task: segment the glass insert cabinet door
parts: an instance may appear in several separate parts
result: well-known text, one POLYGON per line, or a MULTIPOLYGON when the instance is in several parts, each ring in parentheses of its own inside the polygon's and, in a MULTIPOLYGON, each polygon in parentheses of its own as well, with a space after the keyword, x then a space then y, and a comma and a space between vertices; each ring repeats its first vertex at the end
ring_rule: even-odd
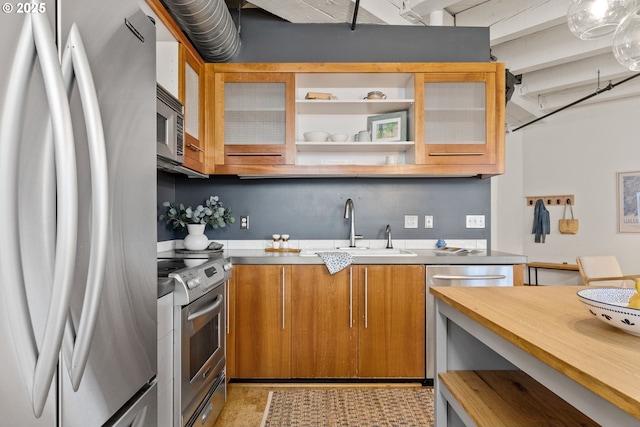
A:
POLYGON ((496 84, 495 73, 472 72, 468 73, 442 73, 424 74, 419 89, 424 97, 423 108, 417 111, 417 120, 422 126, 422 137, 415 140, 423 143, 416 149, 423 152, 416 158, 421 158, 424 163, 453 164, 485 164, 495 162, 495 156, 496 118, 495 106, 496 100, 496 84))
POLYGON ((218 73, 215 77, 215 96, 216 100, 215 123, 216 140, 222 151, 216 157, 216 163, 228 165, 241 164, 252 164, 277 165, 294 163, 294 140, 293 136, 294 118, 294 87, 294 75, 287 73, 218 73))
POLYGON ((204 126, 203 116, 204 88, 203 82, 204 78, 204 63, 188 49, 181 45, 180 62, 180 82, 179 86, 180 98, 184 105, 185 135, 184 153, 185 161, 184 159, 185 166, 201 172, 205 171, 205 151, 203 134, 204 126))

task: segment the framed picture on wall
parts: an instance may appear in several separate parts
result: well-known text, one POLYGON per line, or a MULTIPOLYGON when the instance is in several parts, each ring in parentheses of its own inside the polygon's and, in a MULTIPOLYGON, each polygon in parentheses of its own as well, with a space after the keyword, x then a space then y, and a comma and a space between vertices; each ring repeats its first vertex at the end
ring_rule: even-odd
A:
POLYGON ((407 125, 407 111, 400 111, 391 113, 372 116, 367 117, 368 130, 371 132, 371 140, 381 142, 406 141, 407 125))
POLYGON ((621 233, 640 233, 640 172, 623 172, 617 174, 618 216, 618 231, 621 233))

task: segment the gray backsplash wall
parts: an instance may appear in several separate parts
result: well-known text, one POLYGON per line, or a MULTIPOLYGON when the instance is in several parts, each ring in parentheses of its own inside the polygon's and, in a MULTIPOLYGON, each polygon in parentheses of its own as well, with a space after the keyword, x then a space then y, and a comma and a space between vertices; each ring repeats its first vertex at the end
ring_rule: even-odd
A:
MULTIPOLYGON (((233 177, 218 177, 202 180, 175 176, 177 201, 194 206, 201 203, 210 195, 218 195, 226 206, 231 208, 236 222, 224 229, 213 230, 208 227, 206 233, 211 239, 231 240, 269 239, 272 234, 290 234, 292 239, 347 239, 349 230, 349 221, 343 218, 345 202, 349 197, 354 201, 357 233, 363 235, 365 239, 383 239, 386 224, 391 225, 394 239, 436 239, 442 237, 452 239, 490 239, 490 229, 465 229, 465 218, 467 214, 485 215, 486 224, 490 224, 490 183, 489 179, 465 178, 440 178, 436 179, 418 178, 385 179, 375 178, 271 179, 250 180, 233 177), (404 218, 406 214, 419 216, 419 229, 404 229, 404 218), (424 229, 424 215, 434 215, 434 229, 424 229), (240 215, 249 215, 249 230, 240 230, 240 215)), ((174 235, 166 223, 159 223, 159 235, 165 236, 164 240, 183 237, 185 233, 180 231, 174 235)), ((158 198, 159 204, 171 197, 171 192, 159 193, 158 198)))
MULTIPOLYGON (((462 239, 490 239, 490 181, 473 178, 342 178, 241 180, 235 177, 213 177, 206 180, 194 179, 158 172, 158 202, 178 200, 190 204, 199 204, 209 195, 219 195, 227 206, 231 207, 237 222, 226 229, 206 232, 213 239, 265 239, 274 233, 288 233, 295 239, 339 239, 348 237, 348 221, 342 218, 346 198, 354 199, 356 215, 356 231, 369 239, 384 238, 384 225, 391 224, 395 239, 436 239, 440 237, 462 239), (486 229, 465 229, 465 214, 484 214, 487 225, 486 229), (404 229, 404 214, 419 215, 419 229, 404 229), (239 215, 250 215, 250 230, 239 230, 239 215), (434 215, 434 229, 424 229, 424 215, 434 215)), ((241 18, 242 47, 233 62, 480 62, 490 61, 489 28, 365 25, 358 24, 353 32, 349 24, 291 24, 258 10, 243 10, 241 18)), ((164 223, 158 222, 158 241, 182 238, 186 232, 175 232, 164 223)), ((232 11, 236 21, 238 12, 232 11)))

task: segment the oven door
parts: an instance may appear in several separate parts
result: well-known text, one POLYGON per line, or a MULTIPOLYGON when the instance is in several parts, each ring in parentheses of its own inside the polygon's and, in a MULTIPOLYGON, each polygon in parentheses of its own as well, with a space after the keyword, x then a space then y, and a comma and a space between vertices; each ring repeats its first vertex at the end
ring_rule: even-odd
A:
MULTIPOLYGON (((224 330, 225 309, 224 294, 224 287, 222 283, 200 298, 181 309, 181 410, 183 411, 197 400, 197 404, 204 399, 214 380, 224 369, 224 330)), ((189 416, 183 413, 187 420, 189 416)))

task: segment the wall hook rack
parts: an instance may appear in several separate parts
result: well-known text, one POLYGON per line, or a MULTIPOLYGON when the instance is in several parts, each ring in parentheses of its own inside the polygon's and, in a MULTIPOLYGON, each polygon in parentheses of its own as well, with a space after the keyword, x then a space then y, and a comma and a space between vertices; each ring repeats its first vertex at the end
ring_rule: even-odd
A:
POLYGON ((527 206, 535 206, 538 199, 542 199, 545 205, 550 206, 555 206, 574 205, 574 195, 546 195, 544 196, 532 196, 526 197, 526 202, 527 206))

